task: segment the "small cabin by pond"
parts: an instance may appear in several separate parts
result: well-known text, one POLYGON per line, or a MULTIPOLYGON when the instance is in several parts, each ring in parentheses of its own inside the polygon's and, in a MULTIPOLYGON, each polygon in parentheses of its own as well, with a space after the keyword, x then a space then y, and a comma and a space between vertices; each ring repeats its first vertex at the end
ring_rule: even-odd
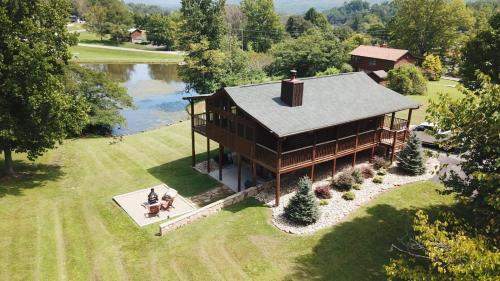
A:
MULTIPOLYGON (((238 155, 238 189, 241 189, 241 164, 242 158, 251 163, 253 181, 256 182, 256 171, 264 169, 273 174, 276 180, 276 203, 278 205, 281 191, 280 181, 281 175, 301 169, 309 169, 309 177, 314 180, 314 170, 316 165, 327 162, 332 162, 332 175, 336 172, 337 159, 341 157, 351 157, 354 166, 358 153, 368 151, 373 158, 376 147, 384 146, 393 161, 395 155, 404 145, 409 133, 408 127, 413 109, 417 109, 421 105, 403 96, 378 84, 365 73, 361 72, 301 79, 296 78, 296 72, 292 71, 291 78, 282 81, 251 85, 224 88, 213 94, 187 97, 191 104, 192 140, 192 165, 195 166, 195 153, 194 138, 196 133, 206 136, 208 152, 211 140, 219 144, 219 159, 223 159, 222 154, 225 147, 238 155), (194 101, 205 99, 206 112, 194 115, 194 101), (394 117, 397 111, 408 110, 407 120, 394 117)), ((222 168, 219 164, 219 179, 222 179, 222 168)))

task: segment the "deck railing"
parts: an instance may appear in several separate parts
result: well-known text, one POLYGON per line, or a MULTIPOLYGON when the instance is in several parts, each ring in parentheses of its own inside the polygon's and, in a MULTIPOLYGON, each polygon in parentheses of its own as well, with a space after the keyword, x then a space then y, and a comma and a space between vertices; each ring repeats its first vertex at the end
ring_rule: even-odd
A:
POLYGON ((305 147, 298 149, 287 151, 282 153, 281 163, 281 167, 283 168, 303 163, 312 161, 313 157, 313 146, 307 146, 309 147, 305 147))
POLYGON ((272 149, 257 143, 255 146, 255 158, 270 167, 276 167, 277 152, 276 151, 272 149))
MULTIPOLYGON (((401 130, 408 129, 407 124, 408 126, 408 124, 407 120, 400 118, 395 117, 394 120, 392 127, 392 130, 401 130)), ((384 119, 384 123, 383 127, 387 129, 391 129, 391 121, 392 117, 389 115, 385 115, 384 119)))
POLYGON ((195 114, 193 117, 194 123, 194 127, 201 127, 206 126, 207 121, 207 117, 206 113, 202 113, 198 114, 195 114))

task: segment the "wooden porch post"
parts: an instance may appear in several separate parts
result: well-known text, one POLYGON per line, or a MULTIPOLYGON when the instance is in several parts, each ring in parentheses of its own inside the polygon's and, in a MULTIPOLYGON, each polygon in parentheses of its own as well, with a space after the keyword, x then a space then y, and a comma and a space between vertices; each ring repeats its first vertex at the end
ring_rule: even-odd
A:
POLYGON ((409 130, 410 125, 411 121, 412 113, 413 109, 409 109, 409 111, 407 121, 407 129, 409 130))
POLYGON ((395 155, 395 151, 397 138, 397 134, 398 133, 394 132, 393 142, 391 152, 391 163, 393 163, 395 155))
POLYGON ((241 158, 242 158, 240 154, 238 154, 238 180, 237 178, 238 182, 238 192, 242 191, 241 190, 241 170, 242 162, 241 158))
POLYGON ((196 163, 195 154, 195 140, 194 121, 194 102, 191 98, 190 100, 191 116, 191 131, 192 149, 192 167, 194 167, 196 163))
POLYGON ((252 161, 252 181, 254 186, 257 185, 256 167, 256 162, 254 161, 252 161))
POLYGON ((358 120, 356 123, 357 128, 356 129, 356 136, 355 145, 355 149, 352 162, 352 167, 354 167, 356 163, 357 151, 358 144, 359 140, 359 127, 360 122, 358 120))
POLYGON ((207 136, 207 172, 209 175, 210 171, 210 163, 211 159, 210 154, 210 140, 207 136))
POLYGON ((391 116, 390 130, 393 130, 394 123, 395 117, 395 112, 393 112, 391 116))
POLYGON ((282 146, 281 139, 278 140, 277 149, 277 156, 276 175, 276 185, 275 204, 277 206, 279 206, 280 199, 281 193, 281 175, 280 171, 281 165, 281 154, 282 146))
POLYGON ((338 125, 335 130, 335 152, 334 150, 335 158, 333 160, 333 170, 332 179, 335 176, 336 172, 336 168, 337 156, 336 156, 338 152, 338 125))
POLYGON ((408 117, 407 120, 406 129, 404 131, 404 136, 403 140, 406 141, 406 138, 409 132, 409 128, 411 119, 412 109, 409 109, 408 117))
POLYGON ((317 138, 316 131, 313 131, 313 142, 312 159, 312 164, 310 172, 310 176, 311 182, 314 182, 315 173, 315 164, 316 152, 316 148, 317 138))
POLYGON ((223 165, 224 147, 223 145, 219 143, 219 180, 222 180, 222 171, 223 165))

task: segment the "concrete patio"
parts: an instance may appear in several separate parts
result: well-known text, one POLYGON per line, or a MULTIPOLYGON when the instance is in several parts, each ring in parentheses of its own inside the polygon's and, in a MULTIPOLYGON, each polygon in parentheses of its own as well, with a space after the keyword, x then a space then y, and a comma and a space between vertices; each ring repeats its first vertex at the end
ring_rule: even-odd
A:
POLYGON ((172 207, 168 211, 162 209, 157 216, 148 216, 147 211, 143 204, 147 202, 147 198, 151 188, 153 188, 160 199, 170 188, 166 185, 162 184, 160 185, 143 189, 113 197, 113 199, 134 221, 139 227, 162 221, 188 213, 197 209, 198 208, 186 199, 179 195, 176 196, 172 207))

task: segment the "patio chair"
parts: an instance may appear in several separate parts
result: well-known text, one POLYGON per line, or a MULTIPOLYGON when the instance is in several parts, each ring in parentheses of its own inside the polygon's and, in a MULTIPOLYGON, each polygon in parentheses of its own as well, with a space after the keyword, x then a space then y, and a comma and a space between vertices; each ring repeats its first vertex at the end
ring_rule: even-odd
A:
POLYGON ((146 204, 145 206, 148 212, 146 215, 150 217, 153 216, 158 216, 161 208, 161 204, 159 203, 155 203, 153 204, 146 204))
POLYGON ((174 208, 173 204, 175 197, 173 197, 163 196, 161 203, 161 209, 163 210, 167 210, 167 212, 170 208, 174 208))

